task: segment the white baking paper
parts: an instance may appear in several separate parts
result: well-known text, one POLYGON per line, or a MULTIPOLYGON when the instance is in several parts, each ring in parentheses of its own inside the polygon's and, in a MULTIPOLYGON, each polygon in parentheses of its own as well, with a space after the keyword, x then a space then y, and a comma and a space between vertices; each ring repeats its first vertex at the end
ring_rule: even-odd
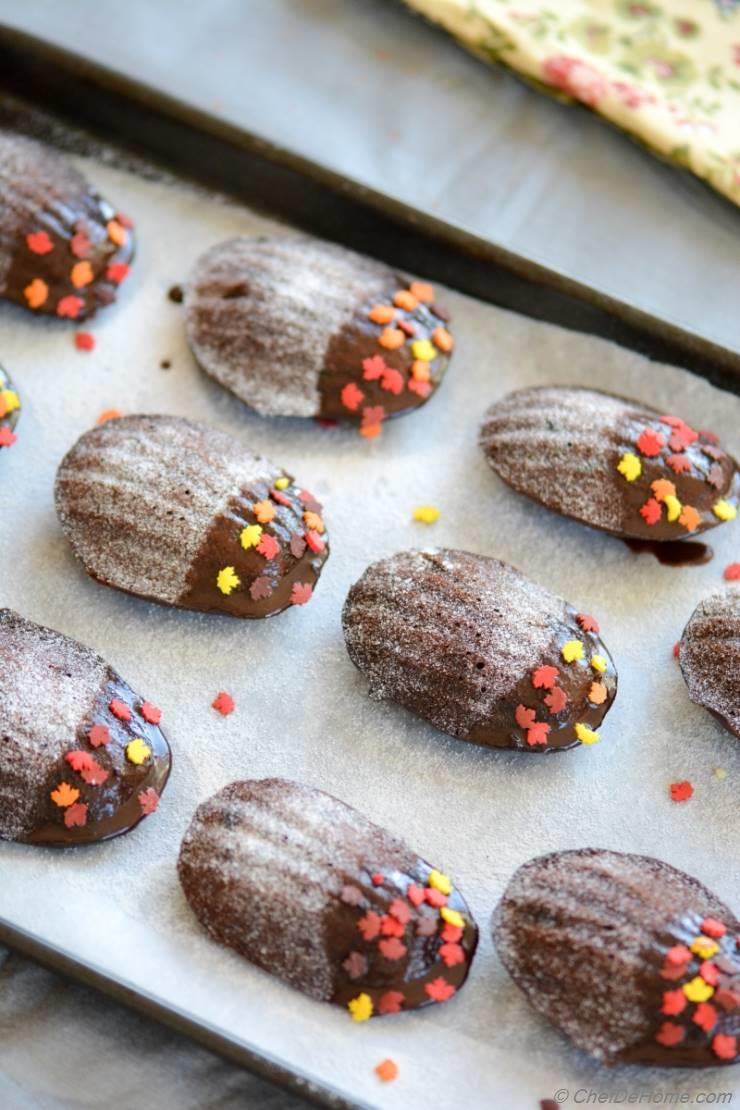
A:
POLYGON ((490 914, 513 869, 535 854, 590 845, 653 854, 699 877, 733 905, 740 906, 738 776, 740 746, 703 710, 690 704, 671 649, 698 600, 723 585, 723 566, 740 558, 740 530, 729 524, 711 533, 716 558, 704 567, 670 569, 618 542, 557 517, 510 492, 490 471, 476 445, 478 424, 487 403, 514 387, 542 383, 583 383, 623 392, 717 431, 731 451, 740 452, 740 400, 678 369, 655 364, 596 339, 566 332, 445 292, 458 342, 446 382, 426 409, 387 425, 379 442, 297 421, 261 420, 198 371, 186 347, 181 309, 165 296, 202 250, 225 236, 274 231, 269 221, 188 188, 148 181, 93 163, 85 171, 137 224, 140 253, 119 303, 92 323, 97 345, 91 354, 75 350, 70 326, 0 306, 0 357, 25 401, 17 446, 0 457, 0 603, 86 642, 107 658, 136 689, 160 706, 175 758, 172 777, 158 814, 122 840, 67 852, 0 844, 0 917, 149 996, 372 1107, 536 1109, 539 1100, 568 1089, 563 1105, 578 1105, 577 1092, 732 1092, 732 1069, 684 1072, 599 1069, 533 1012, 497 961, 490 938, 490 914), (174 867, 180 838, 198 803, 235 777, 287 776, 328 790, 387 826, 459 883, 481 927, 481 943, 468 984, 449 1004, 357 1026, 340 1010, 311 1001, 211 942, 196 924, 180 892, 174 867), (53 474, 64 452, 104 408, 128 412, 169 412, 199 418, 226 430, 291 471, 324 501, 333 550, 312 602, 269 621, 253 623, 161 608, 98 586, 77 565, 54 517, 53 474), (544 758, 489 751, 449 739, 394 705, 371 703, 343 647, 339 615, 347 589, 371 560, 414 545, 450 545, 504 558, 597 618, 620 671, 619 693, 598 745, 544 758), (399 1063, 400 1079, 383 1086, 372 1070, 387 1055, 399 1063), (670 781, 690 778, 696 795, 684 805, 669 800, 670 781), (223 719, 210 706, 221 688, 235 696, 236 712, 223 719), (432 527, 411 521, 418 504, 435 504, 442 514, 432 527))

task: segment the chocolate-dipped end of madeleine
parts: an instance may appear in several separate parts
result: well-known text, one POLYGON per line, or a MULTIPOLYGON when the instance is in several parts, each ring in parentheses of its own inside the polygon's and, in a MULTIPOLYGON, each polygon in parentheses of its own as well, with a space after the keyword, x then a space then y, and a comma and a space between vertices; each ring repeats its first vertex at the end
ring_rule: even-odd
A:
POLYGON ((311 997, 343 1006, 356 1021, 442 1002, 452 997, 466 980, 479 934, 466 902, 445 874, 432 868, 401 841, 328 793, 282 779, 234 782, 199 806, 182 843, 177 869, 184 893, 198 920, 215 940, 232 948, 248 960, 311 997))
POLYGON ((493 936, 501 961, 534 1008, 562 1031, 574 1044, 607 1065, 626 1063, 667 1066, 706 1067, 737 1062, 740 1037, 740 962, 736 941, 739 924, 729 909, 697 880, 654 858, 593 849, 559 852, 533 859, 516 870, 493 916, 493 936))
POLYGON ((393 700, 455 738, 487 746, 536 753, 557 751, 599 741, 598 728, 616 695, 617 677, 613 661, 600 638, 598 621, 574 608, 501 561, 465 552, 443 549, 404 552, 372 564, 350 589, 343 611, 344 636, 350 657, 367 679, 371 698, 393 700))
POLYGON ((106 585, 167 605, 246 618, 263 618, 309 601, 330 549, 320 505, 312 495, 272 462, 249 451, 231 436, 199 423, 170 416, 130 416, 110 421, 84 434, 62 461, 56 479, 57 514, 69 541, 88 574, 106 585))
POLYGON ((17 437, 14 432, 21 410, 21 403, 19 395, 13 384, 1 366, 0 369, 0 449, 12 447, 17 441, 17 437))
POLYGON ((626 399, 584 388, 544 387, 516 391, 495 402, 488 411, 481 427, 480 444, 493 470, 515 490, 566 516, 621 537, 673 542, 702 532, 736 516, 740 483, 735 460, 722 450, 714 434, 693 429, 682 419, 626 399))
POLYGON ((376 436, 384 419, 409 411, 424 403, 440 384, 453 344, 446 311, 436 304, 433 286, 408 279, 385 265, 332 244, 304 238, 276 239, 236 238, 212 247, 197 263, 185 295, 188 339, 198 362, 207 373, 262 415, 314 417, 358 425, 366 437, 376 436))
POLYGON ((0 131, 0 295, 36 312, 80 321, 116 299, 119 285, 127 278, 134 251, 133 223, 96 193, 81 174, 62 154, 47 146, 14 134, 0 131))
POLYGON ((685 628, 680 642, 679 661, 691 700, 709 710, 731 732, 740 739, 740 593, 731 590, 708 597, 698 605, 685 628))
POLYGON ((127 832, 156 810, 170 771, 171 753, 159 725, 162 712, 135 692, 102 658, 81 643, 29 621, 4 608, 0 612, 0 669, 2 676, 0 716, 0 839, 64 847, 110 839, 127 832))

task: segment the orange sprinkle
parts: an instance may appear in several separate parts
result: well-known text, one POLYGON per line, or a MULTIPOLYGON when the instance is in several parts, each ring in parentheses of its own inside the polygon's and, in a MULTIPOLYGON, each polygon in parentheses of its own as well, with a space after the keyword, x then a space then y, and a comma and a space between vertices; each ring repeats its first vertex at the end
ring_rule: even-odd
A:
POLYGON ((398 1077, 399 1073, 398 1065, 391 1058, 386 1058, 377 1065, 374 1070, 379 1079, 383 1082, 392 1082, 398 1077))
POLYGON ((41 278, 35 278, 31 282, 24 290, 24 295, 30 308, 35 309, 41 307, 47 300, 49 292, 48 286, 41 278))
POLYGON ((367 425, 363 425, 359 430, 360 434, 366 438, 374 438, 380 435, 382 427, 382 424, 369 424, 367 425))
POLYGON ((606 687, 601 682, 593 682, 590 687, 588 699, 592 704, 597 705, 603 704, 607 697, 608 692, 606 687))
POLYGON ((410 291, 421 303, 432 303, 434 300, 434 287, 429 283, 421 281, 414 281, 410 283, 410 291))
POLYGON ((676 488, 673 482, 667 479, 657 479, 651 483, 651 489, 658 501, 663 501, 667 496, 676 497, 676 488))
POLYGON ((260 524, 267 524, 275 517, 275 508, 271 500, 264 500, 253 504, 253 511, 257 519, 260 524))
POLYGON ((377 324, 388 324, 394 319, 396 314, 394 309, 391 305, 383 304, 375 304, 368 314, 368 318, 373 322, 377 324))
POLYGON ((317 532, 321 535, 325 530, 325 526, 322 517, 318 514, 312 511, 306 511, 303 515, 303 519, 309 529, 317 532))
POLYGON ((421 360, 416 360, 412 363, 411 370, 412 376, 414 380, 424 382, 430 381, 431 376, 429 363, 421 360))
POLYGON ((381 347, 391 350, 400 348, 405 343, 405 336, 402 330, 386 327, 378 338, 378 342, 381 347))
POLYGON ((126 243, 127 237, 127 233, 124 227, 116 220, 112 220, 108 222, 106 230, 109 238, 117 246, 121 247, 126 243))
POLYGON ((75 288, 81 288, 91 283, 94 279, 92 267, 89 261, 80 261, 73 266, 70 275, 72 283, 75 288))
POLYGON ((101 425, 111 420, 117 419, 123 416, 123 414, 120 410, 114 409, 108 409, 101 412, 96 421, 96 425, 101 425))
POLYGON ((418 299, 409 290, 399 290, 394 294, 393 301, 396 306, 407 311, 413 311, 418 305, 418 299))
POLYGON ((441 350, 447 353, 452 350, 454 343, 453 339, 449 332, 444 327, 437 327, 432 334, 432 342, 441 350))
POLYGON ((695 531, 701 523, 701 519, 700 515, 696 509, 690 506, 684 506, 683 510, 679 519, 679 523, 683 526, 690 532, 695 531))

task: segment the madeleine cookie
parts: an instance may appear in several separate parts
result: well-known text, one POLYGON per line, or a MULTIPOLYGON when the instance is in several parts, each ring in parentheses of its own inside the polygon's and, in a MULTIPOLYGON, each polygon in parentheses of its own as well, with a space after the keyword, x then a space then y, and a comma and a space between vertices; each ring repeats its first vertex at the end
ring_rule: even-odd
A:
POLYGON ((678 416, 666 415, 640 403, 588 389, 567 387, 540 387, 512 392, 490 407, 481 427, 480 445, 492 469, 516 491, 565 516, 621 537, 657 541, 673 541, 700 533, 736 517, 740 483, 736 461, 721 448, 714 434, 693 429, 678 416))
POLYGON ((58 516, 69 541, 88 574, 104 584, 167 605, 246 618, 263 618, 309 601, 330 548, 319 502, 281 469, 246 449, 230 435, 179 417, 138 415, 113 419, 85 433, 64 458, 58 470, 55 491, 58 516))
POLYGON ((13 433, 20 414, 21 404, 19 395, 15 388, 3 369, 0 366, 0 449, 12 447, 17 441, 17 436, 13 433))
POLYGON ((212 247, 197 263, 185 294, 188 339, 198 362, 207 373, 262 415, 311 417, 359 425, 363 436, 374 437, 385 419, 412 410, 425 402, 440 384, 453 344, 446 312, 436 303, 434 290, 428 283, 409 279, 385 265, 332 244, 305 238, 267 239, 236 238, 212 247))
POLYGON ((0 131, 0 295, 33 311, 79 321, 92 315, 98 307, 114 302, 120 283, 127 277, 134 247, 131 221, 102 199, 64 156, 52 148, 16 134, 0 131))
POLYGON ((372 564, 350 590, 341 616, 349 656, 367 678, 370 698, 393 700, 455 738, 487 746, 539 753, 562 750, 600 740, 597 730, 616 695, 617 677, 613 662, 601 639, 597 621, 529 580, 515 568, 497 560, 456 550, 407 551, 372 564))
POLYGON ((183 840, 177 870, 186 897, 197 918, 213 938, 309 996, 344 1007, 356 1021, 447 1001, 466 982, 479 934, 466 903, 446 874, 434 869, 397 838, 329 794, 287 780, 267 779, 232 783, 200 805, 183 840))
POLYGON ((170 771, 170 750, 159 725, 161 711, 134 692, 102 658, 77 641, 26 620, 7 608, 0 610, 0 668, 3 676, 0 716, 0 839, 64 847, 109 839, 128 832, 156 808, 170 771))
POLYGON ((520 867, 510 881, 493 917, 493 934, 499 957, 530 1003, 577 1046, 607 1065, 630 1064, 688 1067, 710 1067, 737 1062, 740 1045, 740 957, 736 940, 740 926, 734 914, 699 881, 655 858, 585 848, 538 857, 520 867))
POLYGON ((708 597, 698 605, 685 628, 680 642, 679 661, 691 700, 709 710, 730 732, 740 739, 740 594, 731 590, 708 597))

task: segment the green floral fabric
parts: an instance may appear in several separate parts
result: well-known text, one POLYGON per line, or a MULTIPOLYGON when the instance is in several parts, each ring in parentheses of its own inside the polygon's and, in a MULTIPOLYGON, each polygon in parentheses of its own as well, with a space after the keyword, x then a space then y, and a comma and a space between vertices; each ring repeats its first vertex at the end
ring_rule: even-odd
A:
POLYGON ((740 4, 732 0, 559 0, 548 6, 540 0, 404 0, 411 7, 449 30, 463 45, 489 61, 503 63, 557 95, 584 104, 639 139, 658 154, 689 169, 735 203, 740 205, 740 4))

